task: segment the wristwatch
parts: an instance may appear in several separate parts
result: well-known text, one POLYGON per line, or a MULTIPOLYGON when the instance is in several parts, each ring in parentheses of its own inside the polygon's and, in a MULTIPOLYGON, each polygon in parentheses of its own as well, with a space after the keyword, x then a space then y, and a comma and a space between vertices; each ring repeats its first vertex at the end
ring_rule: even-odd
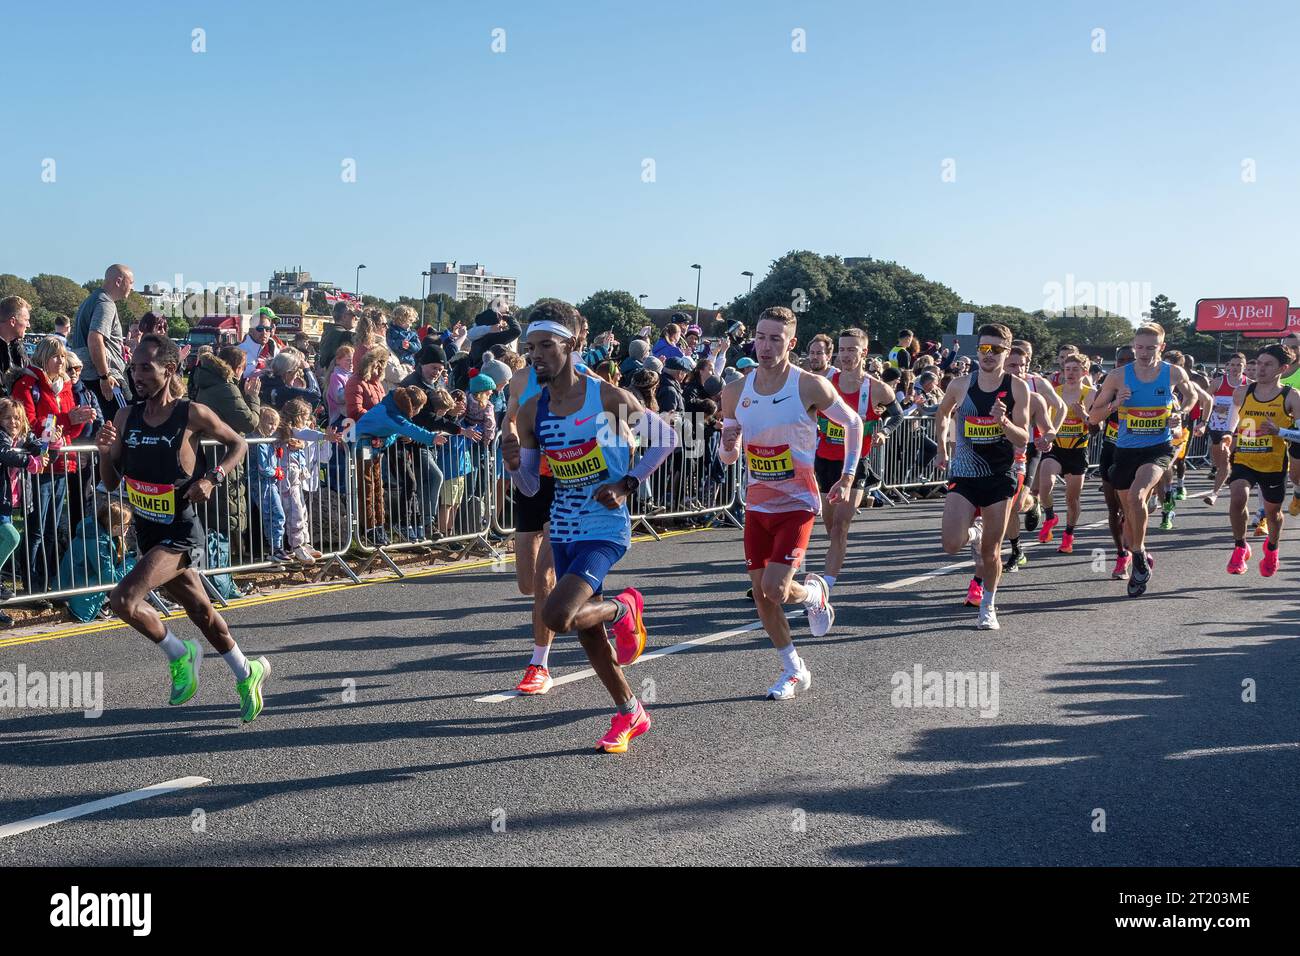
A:
POLYGON ((624 476, 623 481, 624 488, 629 495, 636 492, 641 483, 639 478, 629 474, 624 476))
POLYGON ((216 486, 220 486, 224 483, 226 476, 224 469, 218 464, 204 476, 216 486))

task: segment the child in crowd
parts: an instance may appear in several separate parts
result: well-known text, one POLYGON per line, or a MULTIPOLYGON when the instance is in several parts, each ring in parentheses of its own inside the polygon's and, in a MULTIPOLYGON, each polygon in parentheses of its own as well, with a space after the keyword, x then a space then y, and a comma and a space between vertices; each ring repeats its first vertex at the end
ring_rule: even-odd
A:
POLYGON ((417 318, 417 314, 414 308, 404 305, 399 305, 393 311, 393 321, 387 332, 387 346, 400 363, 410 366, 414 363, 414 359, 420 348, 420 337, 411 327, 417 318))
MULTIPOLYGON (((136 565, 136 555, 127 551, 126 538, 132 518, 131 511, 119 498, 101 499, 95 514, 86 516, 79 526, 61 563, 60 578, 72 588, 113 584, 123 579, 136 565)), ((67 604, 72 616, 83 623, 95 620, 103 611, 109 595, 107 591, 69 597, 67 604)))
POLYGON ((310 564, 323 557, 323 553, 313 547, 310 540, 310 520, 304 494, 317 469, 315 454, 309 454, 307 443, 317 443, 326 438, 326 434, 308 427, 311 422, 311 409, 303 400, 293 399, 284 406, 281 413, 276 446, 281 474, 278 480, 278 489, 285 517, 287 537, 287 549, 294 558, 305 564, 310 564))
MULTIPOLYGON (((274 442, 260 442, 250 445, 250 491, 260 510, 263 533, 267 543, 269 559, 274 562, 288 562, 294 558, 284 547, 285 525, 286 521, 284 507, 280 496, 279 483, 284 476, 279 455, 280 450, 274 442)), ((265 406, 260 409, 257 435, 266 438, 274 438, 280 424, 280 415, 272 408, 265 406)))
POLYGON ((339 347, 330 366, 326 392, 326 404, 329 424, 337 428, 341 421, 346 418, 346 387, 353 370, 354 346, 345 343, 339 347))
MULTIPOLYGON (((466 491, 466 477, 472 469, 472 460, 470 450, 470 439, 460 435, 454 435, 437 449, 437 461, 444 478, 440 496, 439 529, 444 536, 453 534, 452 528, 456 511, 464 500, 466 491)), ((430 403, 437 415, 449 415, 465 421, 468 410, 465 393, 459 390, 450 392, 440 389, 433 393, 430 403)))
MULTIPOLYGON (((24 501, 30 498, 30 492, 23 494, 28 474, 38 474, 49 459, 38 440, 31 432, 25 411, 19 403, 9 398, 0 398, 0 567, 4 566, 18 547, 21 537, 12 520, 13 509, 23 507, 24 501)), ((13 597, 13 591, 6 585, 0 584, 0 600, 7 600, 13 597)), ((10 626, 14 622, 9 615, 0 611, 0 626, 10 626)))
MULTIPOLYGON (((380 403, 362 416, 355 427, 358 445, 370 444, 369 453, 382 462, 384 451, 394 444, 399 436, 426 445, 436 445, 446 438, 444 434, 428 430, 414 423, 413 419, 421 415, 427 401, 426 391, 418 386, 398 387, 384 397, 380 403)), ((422 536, 413 525, 403 532, 411 540, 417 540, 422 536)), ((385 532, 382 538, 371 538, 371 542, 382 547, 390 543, 385 532)), ((415 481, 411 478, 406 478, 408 490, 415 491, 415 481)), ((406 506, 408 514, 414 509, 414 504, 406 506)), ((403 481, 396 480, 399 489, 403 481)))

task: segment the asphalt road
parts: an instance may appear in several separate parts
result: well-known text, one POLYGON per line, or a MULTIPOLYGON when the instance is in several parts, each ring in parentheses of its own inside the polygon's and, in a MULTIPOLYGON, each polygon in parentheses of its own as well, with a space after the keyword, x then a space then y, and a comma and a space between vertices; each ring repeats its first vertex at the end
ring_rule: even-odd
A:
MULTIPOLYGON (((478 699, 514 686, 528 657, 527 604, 515 591, 512 568, 487 568, 372 585, 232 611, 228 617, 246 654, 268 654, 274 666, 263 717, 245 728, 229 670, 210 650, 197 698, 181 708, 167 708, 167 670, 157 649, 125 628, 0 648, 0 671, 101 671, 106 711, 96 720, 70 710, 0 710, 0 826, 161 782, 197 775, 211 782, 0 839, 0 865, 465 864, 1061 864, 1106 865, 1293 864, 1300 856, 1295 793, 1300 774, 1295 585, 1299 556, 1287 532, 1279 575, 1228 577, 1225 501, 1213 508, 1186 501, 1175 532, 1150 532, 1158 563, 1148 596, 1130 600, 1090 551, 1111 546, 1104 526, 1081 531, 1072 557, 1035 545, 1028 568, 1006 579, 999 598, 1001 632, 974 631, 974 611, 960 606, 969 568, 912 581, 953 563, 938 547, 939 502, 870 511, 854 527, 849 564, 835 592, 837 627, 820 640, 796 622, 796 639, 815 679, 807 695, 781 704, 761 698, 780 666, 763 632, 751 630, 631 667, 632 683, 647 700, 655 725, 625 756, 598 755, 593 746, 608 726, 609 700, 594 677, 557 687, 545 698, 478 699), (897 707, 894 674, 983 671, 999 696, 977 707, 897 707)), ((637 544, 609 579, 615 590, 632 583, 645 591, 652 649, 754 625, 737 531, 710 531, 637 544)), ((565 637, 551 656, 556 677, 581 670, 586 661, 574 638, 565 637)), ((1084 526, 1105 518, 1095 484, 1085 490, 1084 526)), ((825 538, 819 531, 809 552, 819 570, 825 538)))

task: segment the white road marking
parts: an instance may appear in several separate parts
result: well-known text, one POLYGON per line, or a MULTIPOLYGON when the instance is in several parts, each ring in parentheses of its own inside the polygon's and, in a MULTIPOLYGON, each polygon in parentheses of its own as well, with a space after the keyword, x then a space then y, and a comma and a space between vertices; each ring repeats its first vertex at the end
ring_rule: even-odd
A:
MULTIPOLYGON (((632 666, 658 658, 746 633, 762 629, 763 625, 761 620, 742 627, 728 630, 702 637, 690 639, 680 644, 658 649, 643 654, 632 666)), ((582 670, 553 679, 552 688, 595 676, 595 671, 589 667, 582 670)), ((520 692, 512 690, 475 699, 479 703, 497 703, 523 696, 520 692)), ((801 611, 786 613, 787 620, 802 615, 801 611)))
POLYGON ((1201 757, 1295 749, 1300 748, 1300 742, 1284 742, 1282 743, 1247 745, 1229 747, 1198 749, 1178 752, 1167 755, 1164 759, 1175 760, 1191 759, 1201 757))
POLYGON ((212 782, 208 778, 189 776, 168 781, 133 791, 104 798, 2 826, 0 826, 0 839, 10 837, 72 819, 168 793, 200 786, 212 782))

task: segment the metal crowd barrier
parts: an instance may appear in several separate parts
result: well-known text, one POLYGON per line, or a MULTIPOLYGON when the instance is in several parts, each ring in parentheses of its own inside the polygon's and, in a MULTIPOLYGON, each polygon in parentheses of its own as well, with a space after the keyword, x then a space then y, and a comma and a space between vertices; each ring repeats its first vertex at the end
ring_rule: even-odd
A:
POLYGON ((933 466, 939 445, 935 442, 936 419, 931 415, 912 415, 905 418, 884 441, 874 440, 867 460, 869 469, 879 482, 872 487, 898 494, 904 501, 909 500, 906 489, 927 489, 945 485, 948 477, 933 466))

